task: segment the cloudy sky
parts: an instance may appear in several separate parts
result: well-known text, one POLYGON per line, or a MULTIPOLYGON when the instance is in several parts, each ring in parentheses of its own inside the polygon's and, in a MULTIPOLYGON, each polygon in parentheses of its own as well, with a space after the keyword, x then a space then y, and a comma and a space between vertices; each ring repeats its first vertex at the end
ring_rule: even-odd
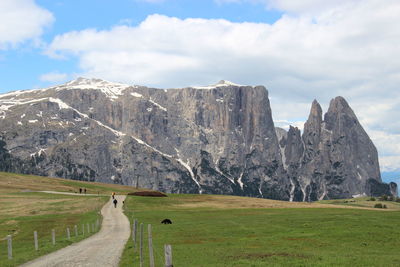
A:
POLYGON ((246 85, 265 85, 270 93, 274 119, 279 126, 295 125, 301 128, 308 114, 312 100, 317 99, 326 111, 331 98, 340 95, 347 99, 377 147, 380 155, 380 164, 385 181, 400 181, 400 130, 400 89, 400 0, 296 0, 92 0, 0 0, 0 93, 14 90, 46 87, 73 79, 79 76, 103 78, 108 80, 164 88, 211 84, 223 79, 246 85))

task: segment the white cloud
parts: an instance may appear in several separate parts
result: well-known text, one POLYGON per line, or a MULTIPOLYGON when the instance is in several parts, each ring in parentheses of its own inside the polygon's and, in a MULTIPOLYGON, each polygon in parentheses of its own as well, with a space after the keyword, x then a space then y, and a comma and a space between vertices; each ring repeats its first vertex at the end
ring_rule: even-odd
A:
POLYGON ((287 131, 289 130, 290 126, 296 127, 301 131, 303 131, 305 121, 297 121, 279 120, 274 120, 274 123, 275 127, 279 127, 285 129, 287 131))
POLYGON ((44 74, 39 77, 39 80, 44 82, 57 83, 66 81, 69 77, 69 75, 65 73, 61 73, 54 71, 56 72, 52 72, 44 74))
POLYGON ((295 1, 291 0, 215 0, 216 3, 220 4, 243 3, 261 4, 270 9, 276 9, 292 13, 301 14, 308 14, 310 15, 319 13, 328 10, 331 12, 337 9, 348 6, 361 1, 362 0, 336 0, 332 1, 320 0, 299 0, 295 1))
POLYGON ((336 0, 332 1, 322 0, 303 0, 299 1, 287 0, 215 0, 213 1, 220 5, 227 4, 239 4, 248 3, 256 5, 263 5, 267 9, 275 9, 283 11, 290 14, 305 15, 314 16, 324 12, 332 13, 337 12, 344 8, 346 9, 350 8, 355 5, 361 3, 362 0, 336 0))
POLYGON ((385 172, 400 172, 399 161, 400 163, 400 156, 382 156, 379 158, 380 162, 380 166, 382 171, 385 172))
POLYGON ((43 32, 45 27, 50 26, 54 19, 53 15, 47 10, 40 7, 32 0, 0 0, 0 49, 7 49, 28 40, 32 40, 37 41, 37 38, 40 37, 43 32))
MULTIPOLYGON (((378 0, 352 1, 328 1, 336 4, 323 5, 326 1, 309 0, 305 1, 262 1, 267 6, 280 9, 290 13, 285 14, 273 24, 257 23, 235 23, 225 20, 193 19, 181 19, 159 15, 151 15, 137 27, 118 26, 102 31, 91 29, 66 33, 55 37, 46 53, 54 57, 78 57, 83 75, 101 77, 110 80, 161 87, 177 87, 191 85, 202 85, 225 79, 242 84, 265 84, 270 93, 274 119, 298 122, 307 117, 313 98, 319 99, 325 112, 330 99, 338 95, 344 96, 353 108, 368 132, 376 143, 381 155, 387 155, 389 148, 384 144, 389 136, 399 134, 400 100, 400 61, 397 57, 400 53, 400 22, 400 2, 391 0, 383 2, 378 0), (384 132, 386 137, 377 133, 384 132)), ((386 161, 385 166, 400 166, 396 161, 386 161)))

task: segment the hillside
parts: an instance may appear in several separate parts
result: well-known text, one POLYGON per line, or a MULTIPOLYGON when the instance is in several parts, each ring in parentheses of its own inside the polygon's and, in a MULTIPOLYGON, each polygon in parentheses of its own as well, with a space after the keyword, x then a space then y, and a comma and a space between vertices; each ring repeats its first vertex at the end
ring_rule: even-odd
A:
POLYGON ((128 194, 126 193, 137 191, 137 189, 133 187, 115 184, 107 184, 95 182, 75 181, 67 179, 57 178, 52 178, 33 175, 28 175, 4 172, 0 172, 0 193, 26 193, 38 191, 53 191, 77 193, 79 192, 79 188, 86 188, 88 194, 100 194, 111 195, 112 192, 116 192, 122 194, 128 194))
POLYGON ((123 194, 137 190, 126 186, 84 182, 9 173, 0 173, 0 247, 7 248, 6 236, 11 234, 13 241, 13 260, 7 260, 7 249, 0 249, 0 266, 16 266, 22 263, 79 241, 93 234, 93 230, 87 231, 87 223, 92 229, 92 224, 97 223, 97 219, 101 223, 100 209, 105 204, 112 192, 123 194), (37 191, 57 191, 70 193, 79 192, 79 188, 87 188, 87 195, 61 195, 42 193, 37 191), (39 239, 39 250, 35 252, 33 238, 33 231, 37 231, 39 239), (57 241, 55 247, 51 243, 51 229, 55 229, 57 241), (67 226, 71 232, 71 239, 67 240, 66 231, 67 226), (74 225, 78 226, 79 235, 75 237, 74 230, 74 225), (86 233, 82 236, 82 224, 86 233))
MULTIPOLYGON (((138 219, 140 223, 152 224, 156 264, 162 264, 163 245, 167 243, 173 246, 174 264, 182 266, 266 266, 308 265, 319 266, 333 265, 348 266, 375 266, 379 263, 391 265, 399 260, 397 251, 398 239, 393 237, 400 234, 397 223, 400 219, 400 204, 395 202, 368 201, 364 198, 311 202, 292 202, 234 196, 212 195, 170 194, 164 198, 128 196, 124 209, 129 220, 138 219), (389 209, 371 208, 374 203, 385 203, 389 209), (174 223, 168 226, 159 224, 164 218, 170 218, 174 223)), ((87 236, 74 236, 68 241, 65 234, 66 226, 72 229, 74 225, 91 224, 100 218, 98 212, 113 191, 121 194, 136 191, 135 188, 118 185, 103 184, 7 173, 0 173, 0 244, 6 246, 5 235, 12 234, 14 244, 14 260, 7 261, 6 250, 0 250, 0 266, 14 266, 78 241, 87 236), (75 192, 80 188, 87 188, 89 196, 77 195, 56 195, 37 192, 43 190, 58 191, 70 193, 75 192), (39 251, 35 252, 32 239, 34 230, 38 231, 40 243, 39 251), (56 247, 51 244, 51 228, 56 230, 56 247)), ((138 264, 138 254, 131 240, 127 243, 120 266, 131 266, 133 260, 138 264)), ((147 245, 143 249, 147 260, 147 245)))

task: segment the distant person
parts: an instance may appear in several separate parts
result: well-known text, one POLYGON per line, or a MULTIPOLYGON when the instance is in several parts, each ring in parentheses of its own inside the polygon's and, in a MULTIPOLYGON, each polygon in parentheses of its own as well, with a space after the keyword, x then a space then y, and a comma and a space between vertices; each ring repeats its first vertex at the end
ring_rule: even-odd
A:
POLYGON ((84 189, 84 194, 86 194, 86 190, 87 191, 85 187, 84 189))
POLYGON ((113 201, 115 208, 117 207, 117 203, 118 203, 117 199, 114 199, 113 201))
POLYGON ((82 188, 79 188, 79 192, 81 195, 82 191, 82 188))

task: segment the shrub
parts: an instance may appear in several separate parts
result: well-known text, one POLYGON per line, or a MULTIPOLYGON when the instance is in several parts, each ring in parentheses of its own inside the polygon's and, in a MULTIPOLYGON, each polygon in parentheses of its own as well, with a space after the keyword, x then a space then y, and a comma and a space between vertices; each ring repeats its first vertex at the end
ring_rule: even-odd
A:
POLYGON ((396 202, 400 202, 400 198, 398 196, 396 199, 396 202))
POLYGON ((128 195, 140 196, 157 197, 167 197, 167 195, 163 193, 155 191, 140 191, 138 192, 129 192, 128 195))
POLYGON ((374 205, 374 208, 383 208, 383 205, 380 203, 378 203, 374 205))
POLYGON ((385 205, 383 205, 383 208, 386 209, 388 207, 385 205))
POLYGON ((375 197, 371 197, 370 200, 371 201, 376 201, 375 197))

